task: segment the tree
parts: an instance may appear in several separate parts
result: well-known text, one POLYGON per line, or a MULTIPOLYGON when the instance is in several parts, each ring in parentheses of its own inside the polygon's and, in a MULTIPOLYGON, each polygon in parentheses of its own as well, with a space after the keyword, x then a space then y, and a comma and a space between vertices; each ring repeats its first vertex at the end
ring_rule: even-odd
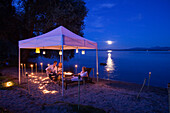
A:
MULTIPOLYGON (((1 57, 9 59, 14 55, 17 59, 18 41, 21 40, 33 37, 47 32, 61 25, 67 28, 73 32, 79 35, 83 36, 84 22, 84 18, 86 17, 87 13, 87 9, 85 6, 85 2, 82 0, 2 0, 0 2, 0 43, 1 41, 0 47, 1 57), (16 5, 16 1, 19 3, 16 5), (15 3, 15 5, 12 4, 15 3), (5 49, 6 51, 3 50, 5 49)), ((25 61, 30 57, 37 57, 37 55, 33 54, 34 50, 23 50, 21 51, 23 60, 25 61)), ((44 56, 46 57, 59 56, 57 51, 48 50, 46 55, 44 56)), ((74 52, 73 50, 71 51, 65 51, 66 57, 65 55, 65 59, 68 59, 74 57, 74 52)))
POLYGON ((12 0, 1 0, 0 3, 0 18, 1 16, 0 21, 0 61, 6 61, 8 60, 9 62, 9 59, 16 58, 17 54, 17 42, 19 39, 20 26, 16 26, 21 23, 20 22, 17 15, 16 14, 15 15, 16 11, 14 6, 12 6, 12 0))
MULTIPOLYGON (((28 38, 42 34, 52 30, 57 27, 61 25, 67 28, 73 32, 79 35, 83 36, 84 22, 84 18, 85 18, 87 14, 87 10, 85 6, 85 2, 82 0, 20 0, 19 3, 20 9, 23 9, 17 12, 22 18, 24 25, 27 30, 25 31, 28 33, 23 33, 27 35, 23 36, 23 39, 28 38)), ((71 52, 65 52, 70 56, 64 58, 66 59, 74 57, 74 51, 69 51, 71 52)), ((58 56, 59 58, 58 51, 47 51, 50 53, 48 54, 53 53, 54 56, 58 56)), ((45 57, 52 57, 49 55, 45 55, 45 57)), ((27 51, 27 53, 29 52, 31 51, 27 51)), ((23 54, 27 54, 25 53, 23 52, 23 54)))

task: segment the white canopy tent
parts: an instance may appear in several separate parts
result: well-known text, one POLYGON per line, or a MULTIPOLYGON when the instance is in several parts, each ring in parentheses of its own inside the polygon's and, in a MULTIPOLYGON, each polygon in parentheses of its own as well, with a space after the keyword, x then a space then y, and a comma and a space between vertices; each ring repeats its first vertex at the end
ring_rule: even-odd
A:
POLYGON ((64 68, 63 59, 63 52, 64 50, 75 49, 96 49, 96 73, 98 76, 98 56, 97 43, 86 39, 70 31, 64 27, 62 26, 59 27, 49 32, 39 36, 23 40, 19 41, 19 85, 21 82, 20 65, 20 50, 21 48, 26 49, 37 49, 35 48, 45 49, 62 50, 62 61, 61 61, 63 65, 62 68, 62 96, 63 94, 64 85, 63 82, 63 72, 64 68))

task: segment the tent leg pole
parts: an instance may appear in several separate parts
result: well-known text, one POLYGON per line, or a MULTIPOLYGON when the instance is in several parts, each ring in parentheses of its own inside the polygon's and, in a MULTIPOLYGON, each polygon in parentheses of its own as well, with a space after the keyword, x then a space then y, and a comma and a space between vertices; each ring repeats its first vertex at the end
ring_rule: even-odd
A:
POLYGON ((98 69, 98 49, 96 49, 96 69, 97 79, 97 83, 98 81, 98 74, 99 76, 98 69))
POLYGON ((64 82, 63 78, 64 80, 63 75, 64 66, 63 59, 63 54, 64 56, 63 51, 64 53, 63 46, 63 38, 64 38, 62 34, 62 96, 64 96, 64 82))
POLYGON ((19 47, 19 51, 18 58, 19 59, 18 62, 19 62, 18 65, 19 77, 19 84, 21 84, 21 77, 20 73, 21 75, 20 70, 20 49, 19 47))

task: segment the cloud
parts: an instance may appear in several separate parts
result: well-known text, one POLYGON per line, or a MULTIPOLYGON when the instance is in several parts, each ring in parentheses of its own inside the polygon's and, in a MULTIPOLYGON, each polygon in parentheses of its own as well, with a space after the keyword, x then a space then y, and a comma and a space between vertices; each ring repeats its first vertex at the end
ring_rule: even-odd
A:
POLYGON ((91 21, 91 26, 96 27, 94 28, 99 28, 104 27, 103 21, 103 17, 99 16, 98 15, 92 23, 91 21))
POLYGON ((131 21, 142 20, 143 16, 142 18, 142 14, 139 14, 135 16, 128 19, 128 21, 131 21))
POLYGON ((97 28, 91 27, 87 27, 85 30, 86 32, 91 33, 98 32, 99 33, 103 33, 104 31, 104 29, 102 28, 97 28))
POLYGON ((119 35, 113 35, 110 37, 115 38, 119 38, 121 36, 119 35))
POLYGON ((102 3, 104 4, 100 4, 96 5, 93 9, 92 7, 92 11, 96 11, 100 10, 104 8, 107 9, 105 8, 109 9, 112 8, 117 4, 111 3, 102 3))
POLYGON ((111 3, 103 3, 105 4, 100 4, 100 7, 103 8, 111 8, 115 6, 115 4, 111 3))
POLYGON ((105 18, 104 16, 106 16, 102 14, 103 12, 106 13, 110 10, 106 10, 104 9, 109 9, 114 7, 116 5, 113 3, 97 3, 99 4, 94 4, 91 9, 89 13, 88 14, 90 18, 88 18, 88 24, 87 22, 88 28, 88 30, 86 31, 91 32, 93 31, 98 32, 104 32, 104 28, 106 25, 106 24, 110 22, 109 18, 105 18))

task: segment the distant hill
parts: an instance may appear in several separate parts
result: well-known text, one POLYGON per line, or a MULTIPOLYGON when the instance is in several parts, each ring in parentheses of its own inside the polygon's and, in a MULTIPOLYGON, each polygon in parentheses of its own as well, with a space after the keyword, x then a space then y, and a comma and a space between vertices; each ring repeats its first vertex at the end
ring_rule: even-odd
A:
MULTIPOLYGON (((117 51, 170 51, 170 47, 164 47, 156 46, 154 47, 147 48, 139 47, 132 48, 126 49, 110 49, 108 50, 117 51)), ((109 49, 100 49, 98 50, 103 51, 107 50, 109 49)))
POLYGON ((164 47, 156 46, 154 47, 146 48, 142 48, 140 47, 127 49, 127 50, 131 50, 144 51, 170 51, 170 47, 164 47))

